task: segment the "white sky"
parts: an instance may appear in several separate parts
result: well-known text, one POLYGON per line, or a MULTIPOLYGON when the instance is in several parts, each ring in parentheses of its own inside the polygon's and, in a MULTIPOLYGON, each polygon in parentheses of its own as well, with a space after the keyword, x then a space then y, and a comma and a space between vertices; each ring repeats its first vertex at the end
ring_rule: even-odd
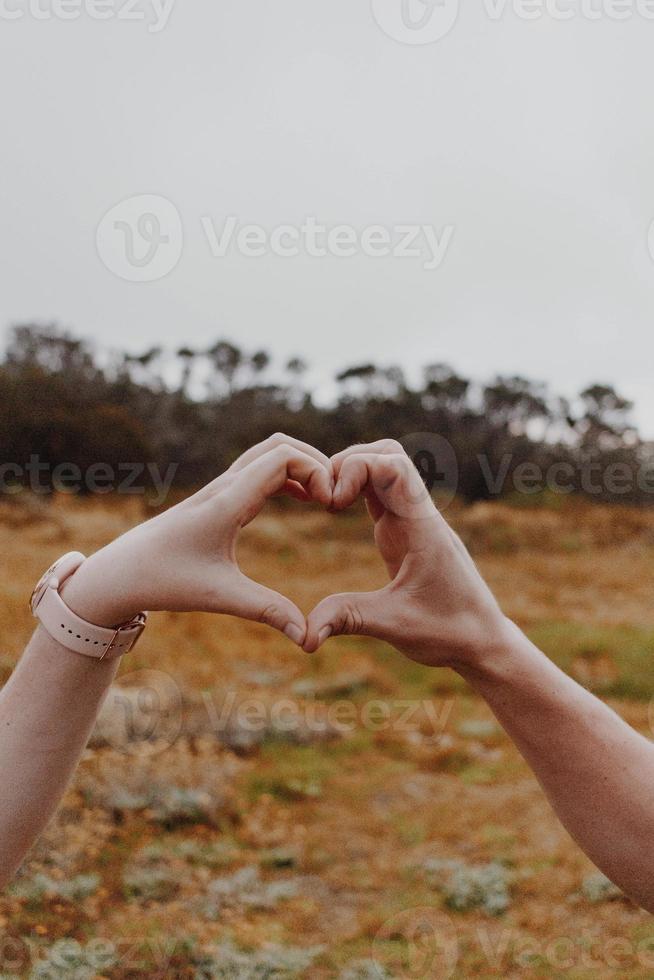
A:
MULTIPOLYGON (((465 0, 452 31, 434 44, 401 44, 380 30, 367 0, 248 0, 178 0, 165 29, 151 34, 146 21, 36 19, 25 0, 1 0, 0 9, 23 10, 19 20, 0 19, 0 124, 3 178, 0 188, 0 325, 32 319, 55 321, 103 342, 138 349, 157 343, 205 345, 224 334, 248 348, 269 347, 280 359, 296 353, 307 358, 323 391, 335 369, 368 360, 408 367, 443 360, 477 378, 515 372, 546 381, 559 393, 572 394, 591 381, 610 381, 635 400, 642 429, 654 437, 653 347, 654 263, 648 251, 648 228, 654 216, 654 130, 652 116, 654 22, 632 9, 630 20, 586 19, 574 0, 564 0, 575 15, 569 20, 522 20, 510 6, 499 20, 490 19, 481 0, 465 0), (428 271, 417 258, 212 256, 200 220, 209 215, 219 231, 228 214, 269 229, 313 216, 326 225, 452 225, 455 231, 441 267, 428 271), (106 269, 96 249, 96 229, 106 211, 125 198, 143 194, 163 195, 181 214, 185 239, 180 261, 168 276, 153 282, 127 282, 106 269)), ((126 0, 107 0, 117 13, 126 0)), ((140 0, 151 22, 150 0, 140 0)))

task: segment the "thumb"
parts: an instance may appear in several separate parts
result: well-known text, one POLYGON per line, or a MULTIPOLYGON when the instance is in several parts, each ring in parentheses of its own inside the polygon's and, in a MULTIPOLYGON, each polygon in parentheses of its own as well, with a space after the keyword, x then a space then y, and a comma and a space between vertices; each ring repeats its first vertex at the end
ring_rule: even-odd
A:
POLYGON ((362 634, 376 636, 380 628, 380 620, 387 602, 386 589, 369 592, 335 594, 321 601, 310 614, 307 621, 307 632, 303 647, 306 652, 313 653, 322 645, 329 636, 362 634))
POLYGON ((306 633, 306 621, 304 615, 294 603, 283 595, 256 582, 240 572, 221 593, 221 611, 233 615, 267 625, 283 633, 298 646, 302 646, 306 633))

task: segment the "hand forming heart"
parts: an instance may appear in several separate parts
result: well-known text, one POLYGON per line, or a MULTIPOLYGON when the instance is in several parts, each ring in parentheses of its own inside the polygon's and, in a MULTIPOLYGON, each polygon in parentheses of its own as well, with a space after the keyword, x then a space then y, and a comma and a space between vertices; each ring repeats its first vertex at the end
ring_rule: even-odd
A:
POLYGON ((375 527, 375 540, 391 577, 388 585, 374 592, 333 595, 321 601, 309 615, 304 650, 314 652, 332 634, 366 634, 388 642, 416 661, 431 665, 455 665, 503 641, 507 623, 495 599, 479 573, 463 544, 438 512, 418 472, 400 444, 390 439, 364 446, 353 446, 331 459, 335 481, 332 509, 345 510, 362 494, 375 527))
POLYGON ((92 556, 65 587, 67 603, 81 616, 106 626, 127 620, 141 609, 221 612, 259 621, 280 630, 309 653, 315 651, 330 635, 360 633, 386 640, 419 662, 445 665, 466 657, 468 651, 502 634, 503 615, 463 546, 436 509, 418 473, 399 443, 389 440, 351 448, 329 459, 315 448, 279 433, 248 451, 211 484, 170 510, 135 528, 92 556), (297 606, 281 594, 247 578, 237 564, 235 548, 238 531, 253 520, 270 497, 285 492, 303 501, 316 501, 335 511, 345 510, 362 494, 375 525, 375 539, 391 576, 389 584, 377 592, 334 595, 320 602, 306 620, 297 606))

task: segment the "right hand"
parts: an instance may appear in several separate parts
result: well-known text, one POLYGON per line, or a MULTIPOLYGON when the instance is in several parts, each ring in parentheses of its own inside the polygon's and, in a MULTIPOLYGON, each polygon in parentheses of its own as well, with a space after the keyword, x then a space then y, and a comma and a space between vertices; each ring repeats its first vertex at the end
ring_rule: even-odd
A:
POLYGON ((332 634, 366 634, 386 641, 417 662, 428 665, 457 667, 469 663, 495 646, 506 633, 509 624, 460 539, 454 533, 437 510, 419 474, 399 442, 388 440, 350 448, 331 458, 335 481, 333 510, 346 510, 362 493, 375 526, 375 540, 388 569, 390 582, 379 591, 333 595, 319 603, 309 616, 304 650, 314 652, 332 634))

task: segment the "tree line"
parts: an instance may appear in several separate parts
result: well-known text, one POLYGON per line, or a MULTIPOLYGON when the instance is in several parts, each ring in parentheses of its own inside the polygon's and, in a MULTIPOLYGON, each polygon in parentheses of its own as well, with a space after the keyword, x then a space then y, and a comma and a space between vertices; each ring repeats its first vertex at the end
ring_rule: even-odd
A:
POLYGON ((456 491, 468 501, 504 496, 534 497, 543 492, 587 494, 601 500, 649 503, 654 497, 654 449, 640 437, 632 421, 632 404, 607 383, 596 383, 569 400, 551 392, 546 385, 518 376, 497 376, 484 383, 473 382, 442 362, 426 364, 419 383, 410 383, 401 367, 366 363, 347 366, 334 377, 335 398, 327 405, 317 403, 308 381, 308 363, 299 356, 278 365, 266 349, 247 350, 224 338, 202 350, 183 345, 174 351, 155 346, 139 354, 104 349, 53 325, 25 324, 11 328, 0 362, 0 465, 20 484, 20 468, 37 456, 47 473, 61 463, 71 463, 83 470, 101 461, 113 467, 134 462, 152 463, 164 470, 174 463, 176 486, 189 489, 211 480, 249 446, 276 431, 286 431, 332 454, 349 444, 387 437, 406 440, 418 466, 435 481, 456 479, 456 491), (439 457, 447 442, 456 461, 456 475, 439 457))

